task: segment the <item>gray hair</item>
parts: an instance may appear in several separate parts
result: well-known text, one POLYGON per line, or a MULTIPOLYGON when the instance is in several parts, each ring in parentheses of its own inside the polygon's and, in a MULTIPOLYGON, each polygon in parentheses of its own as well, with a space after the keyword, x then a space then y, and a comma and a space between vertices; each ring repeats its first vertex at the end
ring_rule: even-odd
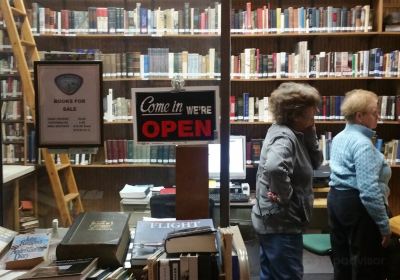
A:
POLYGON ((362 89, 355 89, 346 93, 344 100, 341 106, 341 113, 348 122, 354 122, 356 113, 359 112, 367 112, 371 106, 377 104, 378 100, 378 96, 374 92, 362 89))
POLYGON ((280 84, 280 86, 272 92, 270 98, 269 107, 274 117, 275 121, 279 124, 283 124, 287 125, 292 123, 295 118, 303 114, 306 108, 311 107, 317 107, 320 103, 321 99, 317 89, 307 84, 302 83, 288 82, 280 84))

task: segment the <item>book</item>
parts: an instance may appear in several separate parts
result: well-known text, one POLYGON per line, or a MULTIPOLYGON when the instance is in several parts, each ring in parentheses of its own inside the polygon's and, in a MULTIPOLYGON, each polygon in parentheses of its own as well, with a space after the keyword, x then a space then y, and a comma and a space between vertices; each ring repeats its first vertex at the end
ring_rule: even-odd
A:
POLYGON ((132 252, 131 262, 132 266, 145 265, 148 257, 152 255, 157 249, 164 246, 164 241, 168 233, 181 229, 188 228, 193 228, 203 226, 209 226, 213 228, 213 223, 212 219, 196 219, 192 220, 166 221, 138 221, 137 223, 132 252))
POLYGON ((0 226, 0 256, 3 256, 5 252, 6 252, 14 238, 18 233, 17 232, 0 226))
POLYGON ((87 259, 59 260, 49 261, 35 267, 27 273, 18 279, 62 279, 75 280, 86 279, 87 276, 95 270, 97 266, 98 258, 89 258, 87 259))
POLYGON ((123 265, 126 252, 129 245, 130 235, 128 223, 130 214, 119 212, 86 212, 80 214, 75 220, 56 249, 56 255, 58 260, 82 258, 99 257, 99 267, 114 267, 123 265))
POLYGON ((86 279, 89 280, 97 280, 106 279, 106 278, 111 272, 109 268, 100 268, 98 269, 97 269, 91 273, 89 275, 86 279))
POLYGON ((152 185, 132 185, 126 184, 123 188, 119 193, 121 198, 146 198, 150 191, 150 187, 152 187, 152 185))
POLYGON ((36 234, 19 234, 15 236, 11 245, 9 252, 6 257, 5 261, 6 269, 30 269, 42 262, 47 260, 48 251, 50 240, 50 234, 44 233, 38 233, 36 234))
POLYGON ((233 239, 233 234, 229 227, 225 228, 219 228, 219 241, 220 239, 219 250, 220 262, 222 265, 224 274, 225 274, 226 279, 232 279, 232 261, 233 239))
POLYGON ((201 252, 216 252, 217 250, 215 241, 216 235, 216 231, 213 227, 207 226, 202 227, 188 228, 176 231, 171 232, 167 234, 164 244, 165 251, 168 253, 173 253, 194 252, 192 253, 201 252))
POLYGON ((158 270, 157 261, 160 256, 164 253, 164 249, 162 248, 158 248, 152 255, 148 257, 146 262, 147 270, 148 280, 157 280, 158 270))

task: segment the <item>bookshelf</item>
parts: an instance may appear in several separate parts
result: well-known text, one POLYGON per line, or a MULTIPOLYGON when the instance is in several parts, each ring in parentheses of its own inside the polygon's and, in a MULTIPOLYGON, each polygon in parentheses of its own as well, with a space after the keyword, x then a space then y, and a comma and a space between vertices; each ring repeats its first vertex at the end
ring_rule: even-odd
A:
MULTIPOLYGON (((234 11, 242 16, 240 28, 233 24, 230 36, 230 46, 232 58, 232 69, 228 87, 220 77, 220 72, 229 71, 229 58, 220 45, 220 26, 223 31, 228 21, 223 17, 221 25, 203 29, 191 24, 190 18, 196 18, 195 13, 207 15, 213 11, 217 18, 223 16, 217 3, 212 1, 203 3, 190 2, 189 7, 183 1, 140 2, 127 0, 98 1, 58 0, 26 0, 26 6, 32 9, 32 17, 37 2, 44 6, 42 27, 35 30, 38 47, 41 51, 59 51, 84 50, 105 63, 104 96, 107 104, 107 96, 112 88, 111 103, 118 98, 129 99, 131 87, 169 86, 171 75, 183 75, 187 85, 220 85, 226 89, 238 100, 246 92, 251 97, 260 99, 268 96, 283 81, 295 81, 309 83, 318 89, 323 97, 342 96, 352 88, 363 88, 371 90, 382 96, 398 96, 400 92, 400 75, 367 73, 353 74, 353 68, 347 63, 338 71, 323 75, 281 70, 278 79, 276 73, 270 77, 268 67, 269 57, 276 53, 285 53, 285 58, 303 47, 298 42, 305 42, 309 55, 321 57, 322 53, 341 53, 345 57, 354 53, 359 58, 361 52, 381 48, 383 55, 399 49, 400 32, 384 32, 384 17, 391 11, 400 9, 400 1, 372 0, 356 0, 312 1, 274 0, 268 1, 268 8, 276 11, 280 8, 281 22, 285 22, 285 9, 307 7, 321 7, 320 16, 328 11, 328 7, 341 8, 340 13, 346 12, 346 23, 342 28, 320 24, 317 28, 306 24, 307 9, 303 9, 304 27, 287 26, 274 31, 264 26, 255 28, 251 21, 247 21, 246 16, 264 9, 264 3, 234 0, 229 3, 234 11), (89 12, 92 7, 103 8, 115 7, 127 11, 136 11, 136 23, 129 23, 122 29, 116 26, 115 30, 86 28, 66 31, 51 24, 55 20, 62 19, 62 15, 45 16, 64 10, 89 12), (177 27, 153 28, 146 22, 137 28, 138 6, 158 14, 162 13, 168 19, 172 9, 178 13, 177 27), (214 64, 209 62, 202 66, 203 71, 191 75, 188 66, 175 67, 165 56, 165 49, 181 58, 194 54, 206 57, 214 56, 214 64), (145 70, 140 57, 155 52, 169 68, 145 70), (266 55, 266 64, 259 60, 249 61, 245 72, 240 74, 235 67, 234 57, 253 57, 253 48, 258 55, 266 55), (118 70, 112 67, 119 65, 123 69, 124 62, 131 55, 136 64, 131 70, 118 70), (185 12, 189 8, 189 15, 189 23, 185 22, 185 12), (352 24, 353 13, 359 15, 356 23, 352 24), (257 65, 266 71, 253 72, 257 65), (366 22, 367 9, 371 20, 366 22)), ((159 164, 122 162, 107 164, 107 147, 91 157, 91 164, 74 167, 79 185, 87 186, 88 191, 95 189, 104 190, 104 197, 114 197, 108 208, 115 210, 119 209, 119 201, 112 192, 126 183, 148 183, 150 179, 156 184, 175 184, 175 163, 159 164), (93 183, 86 183, 85 178, 93 178, 93 183)), ((272 120, 256 120, 252 122, 240 119, 231 119, 228 133, 247 136, 247 140, 264 138, 272 120)), ((122 118, 105 119, 104 140, 129 140, 133 137, 132 119, 122 118)), ((399 121, 395 119, 385 119, 378 125, 377 134, 385 141, 398 138, 399 121)), ((344 128, 345 121, 338 119, 321 119, 316 121, 319 136, 328 131, 334 135, 344 128)), ((400 185, 400 173, 398 165, 393 165, 391 206, 394 214, 400 213, 400 202, 395 199, 399 194, 395 187, 400 185)), ((256 166, 248 165, 247 180, 254 190, 256 166)), ((99 202, 89 201, 89 209, 98 209, 104 206, 99 202)), ((312 16, 310 23, 316 23, 312 16)))
POLYGON ((0 16, 0 63, 1 67, 0 74, 0 97, 1 113, 2 149, 3 153, 2 162, 3 165, 12 164, 34 164, 36 160, 34 153, 35 149, 32 149, 34 132, 30 115, 29 110, 25 105, 25 101, 23 96, 21 80, 16 66, 16 62, 5 25, 3 20, 0 16))
MULTIPOLYGON (((374 91, 383 99, 398 100, 393 102, 398 105, 400 90, 400 77, 397 66, 393 68, 395 73, 391 73, 390 68, 370 68, 360 69, 367 66, 360 59, 363 51, 368 51, 364 61, 368 63, 370 58, 382 57, 383 63, 387 67, 390 56, 397 57, 391 62, 398 65, 398 54, 400 39, 400 32, 385 32, 384 19, 389 12, 400 10, 400 2, 379 0, 369 1, 268 1, 268 4, 235 0, 231 2, 235 15, 231 39, 231 63, 232 67, 231 82, 231 106, 235 112, 230 111, 231 127, 231 134, 244 134, 249 139, 263 139, 272 121, 263 115, 258 116, 254 101, 264 99, 281 83, 287 81, 306 82, 318 89, 323 99, 323 104, 328 99, 340 98, 346 92, 355 88, 362 88, 374 91), (249 101, 254 103, 246 109, 256 115, 256 119, 246 116, 246 110, 243 106, 249 101), (327 65, 323 57, 330 55, 331 65, 327 65), (370 22, 365 21, 366 14, 370 14, 370 22), (271 16, 276 23, 271 25, 271 16), (376 55, 377 50, 385 55, 376 55), (352 21, 353 13, 357 17, 352 21), (304 69, 301 61, 306 63, 304 69), (297 12, 297 16, 289 17, 297 12), (344 24, 340 25, 342 19, 344 24)), ((380 123, 377 128, 377 136, 385 142, 399 138, 399 129, 398 108, 388 114, 382 110, 380 123)), ((338 114, 326 115, 321 114, 333 108, 320 108, 321 115, 316 118, 317 134, 322 135, 329 131, 333 137, 344 128, 345 123, 338 114)), ((396 214, 400 213, 400 203, 397 199, 400 173, 399 165, 392 164, 391 194, 390 203, 392 211, 396 214)), ((247 181, 254 187, 257 169, 256 165, 248 165, 247 181)), ((340 107, 339 102, 334 110, 340 107)))
MULTIPOLYGON (((54 51, 66 52, 70 51, 85 52, 92 58, 103 60, 103 67, 105 115, 104 119, 105 131, 105 147, 95 155, 86 155, 92 168, 104 165, 135 163, 131 166, 140 168, 146 163, 151 163, 149 150, 143 152, 147 154, 145 162, 131 158, 115 162, 111 154, 112 150, 122 151, 127 158, 130 148, 130 140, 133 136, 130 108, 131 88, 169 86, 172 76, 182 76, 185 80, 185 85, 217 85, 219 74, 219 42, 218 13, 219 2, 204 3, 164 2, 157 3, 114 0, 110 1, 60 1, 25 1, 30 9, 30 15, 36 42, 39 50, 53 53, 43 56, 56 60, 58 55, 54 51), (125 143, 114 144, 114 140, 124 140, 125 143), (193 14, 193 20, 189 22, 188 12, 193 14), (209 19, 200 21, 200 16, 209 19), (106 12, 105 23, 102 16, 106 12), (94 21, 90 18, 94 16, 94 21)), ((165 158, 162 163, 166 165, 165 158)), ((168 164, 175 162, 170 160, 168 164)))
MULTIPOLYGON (((105 112, 104 121, 104 135, 105 145, 96 154, 71 156, 75 162, 74 173, 82 195, 86 210, 108 210, 119 211, 120 207, 118 191, 125 183, 136 184, 151 183, 157 185, 176 185, 175 149, 171 149, 166 160, 165 153, 168 149, 162 148, 162 152, 157 151, 156 162, 150 155, 150 149, 140 153, 146 153, 145 160, 128 156, 133 134, 133 120, 129 118, 130 112, 131 88, 158 87, 170 87, 172 76, 182 76, 185 80, 185 86, 197 86, 218 85, 220 77, 220 36, 219 31, 220 3, 215 1, 200 2, 170 1, 136 1, 118 0, 104 1, 29 0, 25 1, 30 16, 35 38, 39 51, 52 53, 43 54, 43 58, 56 59, 63 56, 75 59, 80 55, 65 52, 84 52, 81 58, 99 59, 103 61, 104 71, 103 80, 105 112), (118 157, 116 161, 110 153, 116 146, 117 154, 122 151, 125 158, 118 157), (94 192, 102 194, 101 199, 94 199, 90 197, 94 192), (104 197, 109 200, 106 206, 103 202, 104 197)), ((45 187, 38 192, 47 193, 45 187)), ((47 178, 41 178, 45 183, 47 178)))

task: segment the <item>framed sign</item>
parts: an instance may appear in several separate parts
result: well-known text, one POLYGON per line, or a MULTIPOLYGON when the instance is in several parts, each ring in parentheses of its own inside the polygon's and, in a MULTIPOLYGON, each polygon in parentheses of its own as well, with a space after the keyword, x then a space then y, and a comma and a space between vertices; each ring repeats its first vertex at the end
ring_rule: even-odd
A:
POLYGON ((219 119, 220 115, 219 106, 219 88, 215 86, 209 87, 186 87, 184 91, 175 92, 170 88, 132 88, 132 107, 134 123, 134 137, 135 143, 150 144, 203 144, 217 142, 219 141, 219 119))
POLYGON ((101 146, 103 142, 102 124, 103 108, 101 95, 102 93, 102 63, 99 61, 36 61, 34 67, 35 89, 36 93, 37 141, 39 147, 59 148, 78 147, 90 147, 101 146))

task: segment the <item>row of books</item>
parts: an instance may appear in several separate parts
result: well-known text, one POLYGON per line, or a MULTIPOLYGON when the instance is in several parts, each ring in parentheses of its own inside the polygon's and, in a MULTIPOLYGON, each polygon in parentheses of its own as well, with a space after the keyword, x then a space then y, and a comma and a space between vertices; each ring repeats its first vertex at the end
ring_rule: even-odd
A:
MULTIPOLYGON (((4 135, 7 131, 3 132, 2 155, 3 155, 2 160, 2 164, 20 164, 25 162, 30 163, 36 163, 37 159, 37 152, 35 130, 29 128, 28 132, 27 143, 27 159, 24 155, 25 145, 24 139, 21 135, 17 137, 13 135, 11 139, 9 134, 4 135)), ((22 126, 22 124, 17 123, 12 125, 22 126)), ((10 124, 2 124, 2 128, 8 125, 10 124)), ((18 132, 10 132, 13 134, 18 132)), ((17 133, 23 133, 22 131, 17 133)))
POLYGON ((335 51, 329 52, 320 52, 315 54, 311 54, 309 49, 307 40, 296 43, 295 52, 290 53, 286 52, 276 52, 269 54, 262 54, 258 48, 247 48, 238 55, 231 55, 232 72, 231 77, 248 79, 257 78, 309 78, 332 77, 400 77, 400 65, 399 50, 394 50, 385 54, 381 48, 375 48, 368 50, 362 50, 354 52, 335 51))
POLYGON ((382 152, 383 152, 385 159, 391 164, 400 164, 400 156, 399 139, 394 139, 385 143, 384 144, 382 139, 377 139, 376 143, 376 147, 382 152), (382 145, 383 142, 383 147, 382 145))
MULTIPOLYGON (((384 157, 388 162, 390 164, 400 164, 400 149, 398 148, 399 144, 399 139, 395 139, 385 142, 379 138, 375 140, 375 145, 377 149, 383 153, 384 157)), ((255 165, 259 164, 260 155, 264 139, 252 139, 246 143, 246 163, 255 165)), ((330 158, 331 145, 333 137, 332 131, 326 131, 325 133, 320 135, 318 140, 320 149, 323 155, 323 165, 329 164, 330 158)))
POLYGON ((108 89, 108 94, 103 98, 103 102, 104 120, 108 122, 117 121, 128 120, 132 120, 131 99, 125 98, 126 97, 121 97, 113 98, 114 94, 113 89, 109 88, 111 89, 108 89))
MULTIPOLYGON (((120 164, 124 163, 137 164, 176 164, 175 152, 175 146, 171 145, 158 145, 154 146, 146 145, 135 145, 133 140, 123 140, 105 140, 105 164, 120 164), (115 151, 115 155, 110 155, 110 150, 115 151)), ((385 142, 381 139, 376 139, 376 147, 382 152, 390 164, 400 164, 400 152, 397 148, 398 144, 398 139, 396 139, 385 142)), ((264 139, 260 138, 255 138, 246 142, 246 164, 251 165, 258 165, 259 163, 260 155, 264 139)), ((333 136, 332 137, 332 132, 328 131, 319 136, 319 146, 323 154, 325 164, 329 163, 330 157, 330 147, 333 136)), ((72 165, 85 165, 92 164, 92 158, 96 155, 84 153, 79 154, 70 154, 69 157, 72 165)), ((55 154, 55 163, 60 162, 57 154, 55 154)))
POLYGON ((14 98, 21 97, 22 95, 21 86, 21 82, 19 78, 10 76, 8 77, 3 78, 5 79, 0 79, 0 95, 2 99, 10 98, 14 98))
POLYGON ((231 23, 233 33, 272 33, 295 32, 367 32, 372 30, 372 13, 369 5, 362 6, 358 5, 351 8, 327 6, 328 7, 304 7, 270 8, 266 5, 253 9, 253 2, 247 2, 245 8, 232 12, 231 23))
POLYGON ((136 7, 132 10, 127 10, 120 7, 88 7, 87 11, 80 11, 63 9, 59 11, 53 10, 38 3, 34 2, 32 5, 32 9, 28 9, 29 18, 31 23, 33 33, 44 34, 66 34, 89 33, 104 33, 143 34, 192 34, 196 33, 213 34, 219 33, 221 28, 221 4, 215 1, 213 5, 202 9, 190 7, 189 1, 184 3, 182 9, 176 9, 172 8, 166 9, 157 8, 153 9, 144 6, 139 2, 136 3, 136 7))
POLYGON ((216 53, 215 48, 210 48, 207 53, 202 54, 196 53, 189 53, 188 51, 176 52, 172 52, 167 48, 148 48, 147 55, 139 52, 100 54, 100 58, 103 62, 103 77, 130 77, 153 78, 161 77, 168 78, 172 78, 177 75, 181 74, 185 78, 212 78, 220 76, 220 58, 216 53))
MULTIPOLYGON (((269 109, 269 96, 259 97, 252 96, 247 91, 241 95, 237 96, 230 96, 230 121, 265 122, 270 122, 274 120, 271 112, 269 109)), ((344 118, 341 114, 340 109, 342 103, 344 99, 344 96, 321 96, 321 102, 319 106, 319 111, 315 117, 316 120, 344 120, 344 118)), ((378 106, 380 113, 380 120, 384 121, 387 120, 400 120, 400 96, 385 96, 378 96, 378 106)))
POLYGON ((15 73, 17 72, 17 69, 16 60, 15 60, 13 55, 11 54, 7 54, 4 58, 4 56, 0 58, 0 74, 4 74, 15 73))
POLYGON ((1 124, 2 134, 2 139, 3 143, 5 143, 15 141, 19 142, 24 141, 24 124, 22 123, 3 123, 1 124))
MULTIPOLYGON (((8 52, 12 52, 12 48, 8 34, 6 30, 1 28, 0 29, 0 50, 5 52, 10 51, 8 52)), ((2 25, 0 21, 0 26, 2 25)))
POLYGON ((1 107, 1 120, 13 120, 17 121, 18 120, 22 120, 23 114, 23 105, 22 100, 14 100, 12 101, 3 101, 1 107))
MULTIPOLYGON (((191 7, 189 2, 184 3, 183 9, 150 9, 137 2, 133 11, 118 7, 89 7, 87 11, 63 10, 55 11, 36 3, 32 3, 32 9, 28 9, 31 21, 33 32, 40 34, 65 34, 88 33, 109 33, 144 34, 219 34, 221 25, 221 4, 215 1, 213 6, 202 9, 198 7, 191 7)), ((256 33, 307 32, 346 32, 350 31, 365 32, 372 30, 372 12, 369 5, 355 6, 351 8, 330 6, 324 7, 305 7, 271 8, 265 5, 253 10, 251 2, 247 2, 245 9, 232 10, 231 15, 232 33, 245 33, 249 32, 256 33)))
MULTIPOLYGON (((400 66, 399 49, 384 54, 381 48, 376 48, 354 52, 321 52, 311 55, 307 41, 300 41, 295 46, 295 52, 291 53, 285 52, 266 54, 261 54, 258 48, 247 48, 240 54, 231 56, 232 73, 230 77, 234 79, 277 78, 298 78, 343 77, 400 77, 400 66)), ((140 52, 115 53, 107 54, 95 53, 93 58, 103 60, 103 74, 104 78, 128 77, 139 77, 144 79, 155 78, 171 78, 177 75, 187 78, 220 78, 220 59, 214 48, 210 48, 206 54, 190 53, 186 51, 175 53, 166 48, 149 48, 147 55, 140 52)), ((59 53, 49 53, 44 55, 49 59, 55 56, 60 57, 59 53)))
POLYGON ((104 144, 105 150, 105 163, 108 164, 128 163, 137 164, 174 164, 176 161, 176 147, 173 145, 135 145, 133 140, 122 139, 118 140, 106 140, 104 144))
POLYGON ((23 164, 25 159, 24 154, 24 147, 23 143, 19 144, 13 144, 9 143, 7 144, 3 143, 2 146, 2 163, 5 164, 23 164))

